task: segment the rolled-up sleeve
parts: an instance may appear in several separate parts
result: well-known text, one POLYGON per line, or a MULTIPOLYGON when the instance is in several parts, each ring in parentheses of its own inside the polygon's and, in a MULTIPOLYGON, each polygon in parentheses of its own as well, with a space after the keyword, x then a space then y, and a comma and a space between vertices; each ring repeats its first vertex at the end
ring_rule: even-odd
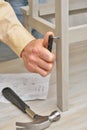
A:
POLYGON ((4 0, 0 0, 0 41, 2 41, 8 45, 19 57, 24 47, 31 41, 35 39, 23 26, 19 21, 16 16, 13 10, 9 4, 10 3, 5 2, 4 0))

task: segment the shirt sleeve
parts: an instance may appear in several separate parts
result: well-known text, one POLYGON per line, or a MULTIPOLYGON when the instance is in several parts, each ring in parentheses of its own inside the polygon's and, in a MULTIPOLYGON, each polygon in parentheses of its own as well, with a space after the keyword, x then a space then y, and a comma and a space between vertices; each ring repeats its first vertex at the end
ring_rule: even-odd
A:
POLYGON ((35 39, 23 26, 19 21, 16 16, 15 13, 12 8, 9 4, 9 3, 2 0, 0 0, 0 41, 2 41, 8 45, 19 57, 21 53, 25 46, 31 41, 35 39))

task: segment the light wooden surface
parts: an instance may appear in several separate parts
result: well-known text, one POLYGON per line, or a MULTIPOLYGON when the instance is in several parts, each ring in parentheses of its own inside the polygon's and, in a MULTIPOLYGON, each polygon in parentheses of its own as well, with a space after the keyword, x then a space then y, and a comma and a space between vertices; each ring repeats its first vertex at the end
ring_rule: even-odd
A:
MULTIPOLYGON (((70 73, 70 77, 69 96, 69 110, 65 112, 61 112, 61 117, 60 121, 53 123, 52 124, 47 130, 87 130, 87 42, 82 42, 84 43, 75 44, 71 45, 70 48, 70 69, 69 67, 70 73)), ((0 130, 16 130, 15 123, 17 121, 22 121, 24 122, 31 121, 30 118, 23 113, 17 108, 11 104, 8 104, 0 103, 0 130)), ((31 101, 27 102, 35 112, 36 112, 43 115, 47 115, 51 113, 54 110, 58 109, 57 106, 56 91, 55 76, 54 76, 53 75, 52 80, 53 82, 51 83, 47 100, 41 100, 31 101)), ((19 72, 19 73, 23 72, 27 72, 23 65, 22 61, 20 59, 16 59, 16 60, 0 63, 0 73, 15 73, 19 72)), ((55 68, 54 67, 53 74, 55 75, 55 68)))
POLYGON ((20 59, 18 58, 13 60, 2 62, 0 62, 0 73, 20 73, 27 72, 26 68, 24 66, 23 62, 21 58, 20 59))

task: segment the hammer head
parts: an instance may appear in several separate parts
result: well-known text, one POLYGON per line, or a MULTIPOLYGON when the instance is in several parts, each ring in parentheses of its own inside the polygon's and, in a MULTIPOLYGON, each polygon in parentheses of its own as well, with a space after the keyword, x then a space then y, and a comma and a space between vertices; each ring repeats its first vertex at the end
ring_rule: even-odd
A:
POLYGON ((33 122, 29 122, 25 123, 17 122, 16 125, 22 128, 18 128, 15 130, 42 130, 50 126, 51 123, 60 119, 60 113, 57 111, 55 111, 53 112, 48 116, 44 116, 36 115, 36 117, 35 117, 33 122))

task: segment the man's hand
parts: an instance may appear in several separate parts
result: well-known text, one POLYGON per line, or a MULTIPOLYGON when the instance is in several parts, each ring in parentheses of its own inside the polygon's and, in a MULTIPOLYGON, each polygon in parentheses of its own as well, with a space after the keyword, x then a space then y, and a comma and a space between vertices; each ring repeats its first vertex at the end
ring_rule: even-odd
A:
POLYGON ((36 73, 38 73, 42 76, 44 76, 48 75, 51 71, 53 67, 55 59, 55 55, 52 53, 47 49, 48 43, 48 39, 49 35, 53 35, 53 34, 52 32, 48 32, 45 36, 44 39, 37 39, 32 41, 26 46, 25 46, 24 50, 23 50, 21 55, 24 61, 24 63, 26 67, 28 70, 28 71, 36 73))

